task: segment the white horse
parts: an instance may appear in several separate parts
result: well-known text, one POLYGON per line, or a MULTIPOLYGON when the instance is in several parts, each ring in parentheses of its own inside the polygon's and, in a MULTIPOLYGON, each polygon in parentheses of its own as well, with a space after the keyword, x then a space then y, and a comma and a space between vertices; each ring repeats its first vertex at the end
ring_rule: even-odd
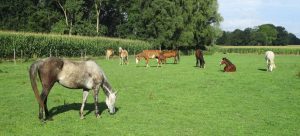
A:
POLYGON ((272 71, 275 67, 276 69, 274 58, 275 60, 275 56, 274 52, 270 51, 266 51, 265 55, 265 59, 267 62, 267 71, 273 72, 272 71))

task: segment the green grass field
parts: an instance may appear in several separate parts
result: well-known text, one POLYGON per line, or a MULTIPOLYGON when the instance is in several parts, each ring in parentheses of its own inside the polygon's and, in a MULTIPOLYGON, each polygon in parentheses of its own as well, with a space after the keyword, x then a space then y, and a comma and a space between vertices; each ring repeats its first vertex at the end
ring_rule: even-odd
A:
POLYGON ((202 69, 195 67, 195 56, 182 56, 179 64, 167 64, 158 69, 154 60, 150 63, 152 67, 146 68, 144 61, 138 65, 134 65, 134 59, 130 57, 130 65, 121 67, 117 58, 107 61, 102 57, 95 60, 103 68, 114 89, 118 91, 118 96, 116 105, 118 110, 113 116, 108 114, 104 100, 104 95, 101 90, 99 107, 102 112, 101 118, 95 119, 92 94, 88 98, 88 103, 85 109, 86 119, 80 120, 79 113, 82 97, 82 91, 66 89, 57 84, 49 95, 48 104, 50 112, 53 116, 53 120, 46 123, 41 123, 38 118, 38 105, 31 88, 28 76, 28 67, 33 62, 19 62, 15 65, 11 62, 0 62, 0 135, 108 135, 191 135, 273 135, 300 135, 300 79, 299 75, 300 69, 300 56, 277 55, 275 60, 277 68, 272 72, 266 72, 266 63, 263 55, 247 54, 217 54, 209 56, 205 56, 206 68, 202 69), (225 56, 230 59, 237 67, 237 73, 222 73, 219 65, 219 61, 225 56))

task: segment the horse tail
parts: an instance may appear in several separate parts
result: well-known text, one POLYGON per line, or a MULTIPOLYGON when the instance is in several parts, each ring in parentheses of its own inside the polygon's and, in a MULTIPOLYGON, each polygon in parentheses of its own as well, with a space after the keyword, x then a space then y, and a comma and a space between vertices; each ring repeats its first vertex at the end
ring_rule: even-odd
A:
POLYGON ((34 63, 30 66, 29 72, 29 76, 31 81, 31 85, 34 92, 36 98, 39 104, 43 107, 44 107, 44 104, 41 99, 39 95, 39 91, 38 91, 36 79, 39 67, 42 63, 42 61, 38 61, 34 63))

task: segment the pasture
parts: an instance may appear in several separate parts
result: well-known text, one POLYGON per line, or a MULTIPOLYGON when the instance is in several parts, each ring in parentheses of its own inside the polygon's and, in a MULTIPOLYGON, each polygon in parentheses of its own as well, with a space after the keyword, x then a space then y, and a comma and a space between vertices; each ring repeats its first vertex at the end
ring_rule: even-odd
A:
POLYGON ((30 84, 28 74, 28 68, 32 62, 19 62, 15 65, 11 62, 0 62, 0 69, 0 131, 1 135, 300 135, 300 79, 299 75, 300 69, 300 57, 293 55, 277 55, 275 59, 276 69, 272 72, 266 72, 266 63, 263 55, 251 54, 216 54, 204 56, 206 62, 205 69, 195 68, 195 56, 181 56, 179 64, 170 64, 174 61, 169 58, 168 63, 157 69, 155 60, 150 60, 150 67, 146 69, 144 59, 137 66, 133 57, 129 57, 129 65, 119 65, 119 60, 115 57, 108 61, 103 57, 95 58, 97 63, 103 68, 113 88, 118 92, 116 106, 118 111, 113 115, 109 114, 104 101, 105 97, 102 91, 99 95, 99 106, 101 118, 97 119, 94 114, 92 91, 89 95, 87 104, 84 111, 86 119, 80 120, 79 113, 82 97, 82 91, 67 89, 56 83, 48 98, 48 107, 54 120, 41 123, 38 118, 38 105, 30 84), (237 73, 225 73, 221 72, 224 66, 220 67, 219 64, 222 57, 227 57, 237 66, 237 73))

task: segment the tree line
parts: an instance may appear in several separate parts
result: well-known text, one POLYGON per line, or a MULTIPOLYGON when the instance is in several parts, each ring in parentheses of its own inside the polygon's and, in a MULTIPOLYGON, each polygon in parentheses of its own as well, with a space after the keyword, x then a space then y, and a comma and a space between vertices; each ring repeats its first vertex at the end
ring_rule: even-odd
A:
POLYGON ((280 26, 276 26, 272 24, 265 24, 252 28, 247 28, 243 30, 237 29, 232 32, 223 31, 223 35, 219 38, 218 37, 217 44, 220 45, 232 45, 236 46, 243 45, 258 45, 262 46, 269 45, 276 45, 274 46, 283 45, 300 45, 300 39, 297 38, 294 34, 287 32, 287 31, 284 27, 280 26))
POLYGON ((49 33, 56 33, 70 35, 95 36, 104 36, 125 38, 145 40, 150 42, 157 47, 163 48, 193 48, 196 46, 215 44, 217 37, 221 36, 222 32, 219 25, 222 20, 221 16, 218 12, 218 5, 217 0, 11 0, 7 1, 2 1, 0 7, 0 29, 7 30, 23 31, 49 33))

